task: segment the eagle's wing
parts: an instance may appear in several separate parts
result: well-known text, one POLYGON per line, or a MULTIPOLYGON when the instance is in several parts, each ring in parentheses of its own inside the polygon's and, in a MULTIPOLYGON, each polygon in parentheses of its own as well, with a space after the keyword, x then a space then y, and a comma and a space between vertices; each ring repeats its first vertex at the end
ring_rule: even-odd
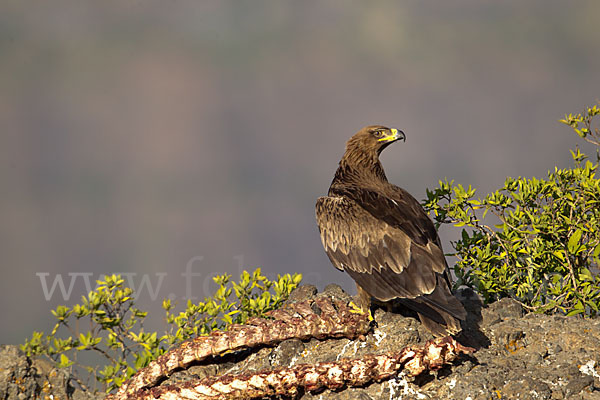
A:
POLYGON ((364 290, 381 301, 387 301, 395 298, 412 299, 419 298, 419 303, 426 302, 460 319, 464 319, 465 312, 462 306, 450 292, 446 278, 446 262, 433 224, 422 208, 411 196, 407 199, 395 196, 398 200, 388 198, 380 194, 354 187, 352 192, 338 193, 317 199, 316 214, 323 245, 328 256, 336 268, 347 271, 364 290))
POLYGON ((411 195, 402 188, 392 185, 387 185, 385 195, 378 191, 349 186, 344 188, 336 188, 333 192, 339 196, 345 197, 357 203, 374 217, 379 220, 386 222, 390 226, 401 230, 409 236, 411 240, 421 245, 427 246, 429 242, 434 242, 441 251, 436 256, 442 264, 446 265, 445 259, 441 250, 441 246, 437 232, 433 223, 418 201, 411 195))

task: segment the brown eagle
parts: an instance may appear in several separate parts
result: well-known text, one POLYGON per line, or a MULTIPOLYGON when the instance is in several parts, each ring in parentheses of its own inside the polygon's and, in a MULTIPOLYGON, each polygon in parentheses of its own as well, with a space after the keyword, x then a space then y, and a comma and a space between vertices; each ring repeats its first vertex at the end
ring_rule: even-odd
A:
POLYGON ((388 182, 379 158, 381 151, 395 141, 406 139, 401 130, 375 125, 363 128, 347 142, 345 153, 340 162, 326 197, 320 197, 316 204, 316 216, 323 245, 330 260, 337 269, 347 272, 356 282, 362 309, 369 309, 372 297, 382 303, 396 299, 403 306, 416 312, 426 328, 437 337, 460 332, 460 320, 466 319, 466 312, 461 303, 451 293, 449 272, 438 234, 432 221, 416 199, 403 189, 388 182))

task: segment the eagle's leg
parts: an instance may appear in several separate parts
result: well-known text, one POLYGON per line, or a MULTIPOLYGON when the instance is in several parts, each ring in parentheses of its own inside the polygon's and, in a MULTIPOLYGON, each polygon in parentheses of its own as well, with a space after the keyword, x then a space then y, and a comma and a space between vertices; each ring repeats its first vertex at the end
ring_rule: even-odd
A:
POLYGON ((367 292, 360 286, 356 283, 358 297, 359 299, 359 305, 361 309, 365 312, 366 312, 370 311, 371 303, 371 295, 367 292))
POLYGON ((357 306, 352 302, 349 304, 357 310, 357 312, 364 313, 368 314, 369 321, 373 321, 373 317, 371 311, 371 295, 369 294, 356 283, 357 289, 359 306, 357 306))
POLYGON ((393 312, 394 308, 394 302, 392 301, 382 302, 375 299, 366 291, 360 286, 356 284, 359 299, 360 307, 364 312, 369 312, 369 315, 371 315, 371 306, 375 305, 376 306, 382 307, 388 312, 393 312))

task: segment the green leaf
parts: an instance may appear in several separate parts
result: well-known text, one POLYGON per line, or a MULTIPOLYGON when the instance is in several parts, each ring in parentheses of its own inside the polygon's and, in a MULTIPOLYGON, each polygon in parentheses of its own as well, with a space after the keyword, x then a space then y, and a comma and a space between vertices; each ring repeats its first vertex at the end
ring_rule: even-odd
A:
POLYGON ((593 252, 593 256, 597 261, 598 263, 598 259, 600 255, 600 242, 595 248, 593 252))
POLYGON ((565 315, 567 316, 571 316, 580 314, 584 312, 585 310, 585 308, 581 300, 578 300, 574 307, 565 315))
POLYGON ((582 281, 593 281, 594 278, 593 278, 592 274, 589 269, 583 267, 579 274, 579 280, 582 281))
POLYGON ((58 364, 58 367, 61 368, 66 368, 72 365, 74 362, 69 359, 65 354, 61 354, 60 356, 60 360, 58 364))
POLYGON ((569 252, 573 254, 575 254, 579 247, 579 243, 581 239, 582 234, 582 230, 581 229, 577 229, 569 238, 567 246, 569 252))

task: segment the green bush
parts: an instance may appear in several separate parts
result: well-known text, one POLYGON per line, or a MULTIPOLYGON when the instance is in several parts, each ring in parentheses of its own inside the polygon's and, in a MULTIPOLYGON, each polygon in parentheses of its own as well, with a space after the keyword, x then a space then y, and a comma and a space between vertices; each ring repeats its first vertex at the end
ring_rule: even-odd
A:
MULTIPOLYGON (((35 332, 20 348, 29 355, 44 355, 56 362, 58 367, 65 368, 79 367, 103 384, 106 391, 119 387, 123 382, 175 344, 196 336, 207 334, 214 330, 226 330, 231 323, 243 323, 250 317, 263 316, 266 312, 278 308, 302 279, 300 274, 278 276, 277 280, 271 281, 261 274, 261 270, 257 269, 251 274, 245 271, 241 274, 239 282, 231 282, 231 275, 221 275, 213 278, 218 287, 214 295, 197 304, 188 301, 186 310, 176 314, 172 312, 174 306, 169 299, 163 301, 168 328, 162 336, 155 332, 144 332, 143 323, 147 314, 134 307, 133 290, 123 285, 124 281, 119 275, 107 276, 104 281, 98 281, 98 288, 82 298, 82 302, 72 307, 60 306, 51 312, 58 320, 50 334, 35 332), (79 352, 92 350, 103 356, 108 363, 102 368, 86 366, 78 362, 79 352), (89 326, 89 330, 80 329, 84 326, 89 326), (68 332, 61 337, 59 333, 68 332), (232 290, 235 294, 232 299, 232 290)), ((86 388, 85 384, 80 378, 79 383, 86 388)))
MULTIPOLYGON (((437 189, 427 191, 427 198, 424 202, 425 208, 433 212, 436 225, 449 224, 463 228, 461 238, 452 244, 457 261, 454 270, 458 279, 456 286, 466 285, 481 294, 487 303, 503 297, 513 297, 530 310, 540 312, 561 312, 571 315, 596 316, 600 305, 600 277, 598 271, 600 248, 600 182, 595 175, 598 168, 598 160, 594 164, 577 149, 572 152, 574 167, 549 171, 547 179, 507 178, 502 188, 481 198, 475 198, 475 189, 441 180, 437 189)), ((582 114, 566 116, 562 122, 572 127, 578 135, 600 147, 600 131, 591 127, 593 117, 600 114, 600 109, 594 105, 582 114)))

